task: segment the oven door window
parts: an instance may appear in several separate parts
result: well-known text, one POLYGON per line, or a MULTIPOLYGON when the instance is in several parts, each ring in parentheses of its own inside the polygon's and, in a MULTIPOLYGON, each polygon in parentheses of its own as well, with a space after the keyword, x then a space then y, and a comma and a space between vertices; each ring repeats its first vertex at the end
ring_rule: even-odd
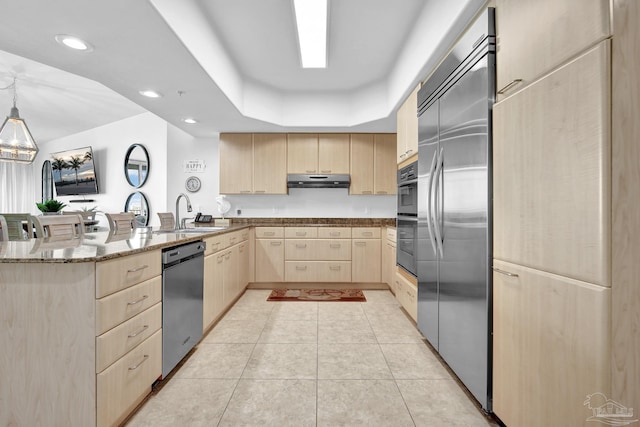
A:
POLYGON ((406 218, 398 217, 397 224, 397 264, 415 276, 417 273, 416 253, 417 237, 417 218, 406 218))
POLYGON ((398 213, 402 214, 417 215, 417 184, 409 184, 407 185, 402 185, 398 187, 398 213))

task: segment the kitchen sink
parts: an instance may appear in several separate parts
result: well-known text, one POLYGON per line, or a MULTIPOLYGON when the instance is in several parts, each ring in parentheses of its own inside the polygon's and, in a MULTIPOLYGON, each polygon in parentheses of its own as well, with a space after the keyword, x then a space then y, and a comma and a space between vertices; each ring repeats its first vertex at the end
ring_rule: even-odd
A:
POLYGON ((227 229, 229 227, 197 227, 193 228, 176 229, 166 230, 156 230, 152 232, 155 233, 162 234, 167 233, 191 233, 189 234, 205 233, 223 230, 227 229))

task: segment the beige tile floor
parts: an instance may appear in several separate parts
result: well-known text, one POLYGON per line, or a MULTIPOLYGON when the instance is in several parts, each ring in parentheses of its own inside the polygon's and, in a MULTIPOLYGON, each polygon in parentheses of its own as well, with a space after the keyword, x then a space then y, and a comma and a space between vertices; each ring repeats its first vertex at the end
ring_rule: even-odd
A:
POLYGON ((400 308, 392 294, 387 291, 364 291, 368 302, 267 302, 268 290, 248 290, 201 342, 185 363, 153 394, 130 420, 127 426, 297 426, 430 426, 492 426, 497 425, 486 419, 425 343, 414 325, 400 308))

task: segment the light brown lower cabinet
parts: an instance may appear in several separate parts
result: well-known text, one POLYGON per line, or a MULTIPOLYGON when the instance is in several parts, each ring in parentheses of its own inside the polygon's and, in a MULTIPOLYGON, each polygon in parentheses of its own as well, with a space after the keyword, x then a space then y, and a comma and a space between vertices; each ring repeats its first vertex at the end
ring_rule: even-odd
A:
POLYGON ((255 254, 255 276, 256 282, 284 282, 284 239, 256 239, 255 254))
POLYGON ((379 238, 375 239, 352 239, 352 282, 377 283, 381 281, 381 243, 379 238))
POLYGON ((505 262, 494 260, 493 291, 493 411, 509 427, 586 426, 591 424, 587 420, 593 412, 583 404, 588 395, 599 392, 610 396, 610 311, 611 289, 505 262))
POLYGON ((399 272, 396 267, 394 278, 394 289, 396 298, 401 305, 414 321, 417 321, 417 286, 399 272))
POLYGON ((223 274, 224 250, 205 257, 204 264, 203 297, 203 331, 206 331, 223 310, 223 274))

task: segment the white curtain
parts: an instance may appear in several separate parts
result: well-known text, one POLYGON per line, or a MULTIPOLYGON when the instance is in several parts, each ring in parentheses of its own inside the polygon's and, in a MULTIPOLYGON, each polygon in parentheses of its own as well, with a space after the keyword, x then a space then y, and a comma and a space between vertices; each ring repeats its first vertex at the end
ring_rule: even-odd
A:
POLYGON ((36 162, 32 165, 1 161, 0 164, 0 213, 28 213, 35 214, 39 213, 35 203, 41 201, 41 195, 35 190, 41 186, 35 184, 41 181, 40 172, 36 162))

